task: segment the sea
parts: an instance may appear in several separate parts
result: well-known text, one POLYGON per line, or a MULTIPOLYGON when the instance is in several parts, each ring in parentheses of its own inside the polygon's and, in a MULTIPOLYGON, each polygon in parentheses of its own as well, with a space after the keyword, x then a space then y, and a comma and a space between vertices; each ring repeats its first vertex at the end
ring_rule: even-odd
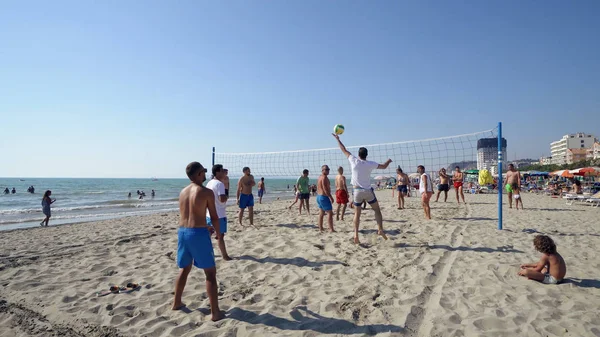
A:
MULTIPOLYGON (((50 220, 50 226, 55 225, 102 220, 123 217, 173 211, 178 211, 178 197, 181 190, 190 183, 188 179, 117 179, 95 178, 0 178, 0 231, 39 226, 39 224, 44 217, 41 205, 42 196, 47 189, 52 191, 51 198, 57 200, 52 206, 52 216, 50 220), (14 186, 16 193, 4 194, 5 187, 12 191, 14 186), (137 191, 144 192, 146 196, 142 199, 138 198, 137 191), (27 192, 29 186, 35 187, 35 194, 27 192), (155 197, 151 196, 151 190, 155 190, 155 197), (127 197, 131 192, 131 198, 127 197)), ((288 199, 293 197, 293 190, 294 179, 265 179, 267 192, 263 198, 263 203, 278 199, 288 199)), ((235 198, 237 179, 231 179, 230 204, 235 204, 235 198)), ((254 188, 255 202, 259 202, 254 188)))

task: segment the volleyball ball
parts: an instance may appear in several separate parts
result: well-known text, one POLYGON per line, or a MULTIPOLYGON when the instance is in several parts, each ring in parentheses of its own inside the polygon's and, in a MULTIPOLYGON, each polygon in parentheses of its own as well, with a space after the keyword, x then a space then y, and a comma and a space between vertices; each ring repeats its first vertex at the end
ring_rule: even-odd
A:
POLYGON ((344 126, 340 124, 338 124, 334 126, 333 130, 335 134, 339 135, 343 134, 344 130, 344 126))

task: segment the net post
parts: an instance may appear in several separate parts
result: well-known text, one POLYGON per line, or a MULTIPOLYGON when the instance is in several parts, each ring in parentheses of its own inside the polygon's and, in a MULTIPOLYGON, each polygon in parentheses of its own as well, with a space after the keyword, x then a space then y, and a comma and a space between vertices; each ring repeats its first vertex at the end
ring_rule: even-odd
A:
POLYGON ((211 167, 215 165, 215 147, 212 147, 212 163, 211 167))
POLYGON ((498 230, 502 230, 502 193, 503 189, 502 164, 503 159, 502 150, 502 124, 500 121, 498 124, 498 230))

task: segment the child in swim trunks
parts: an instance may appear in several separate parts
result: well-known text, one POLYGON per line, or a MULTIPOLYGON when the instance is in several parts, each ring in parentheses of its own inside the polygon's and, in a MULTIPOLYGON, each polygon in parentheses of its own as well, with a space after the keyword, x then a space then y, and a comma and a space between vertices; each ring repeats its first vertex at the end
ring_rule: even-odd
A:
POLYGON ((549 236, 543 235, 537 235, 533 241, 535 249, 542 253, 540 261, 536 263, 528 264, 524 264, 520 266, 519 275, 547 284, 557 284, 563 281, 566 274, 566 264, 561 255, 557 252, 555 243, 553 241, 549 236))
POLYGON ((513 183, 511 186, 512 194, 513 192, 513 197, 515 200, 516 209, 518 210, 519 208, 519 204, 521 205, 521 209, 523 209, 523 204, 522 199, 520 195, 520 189, 518 185, 519 184, 513 183))

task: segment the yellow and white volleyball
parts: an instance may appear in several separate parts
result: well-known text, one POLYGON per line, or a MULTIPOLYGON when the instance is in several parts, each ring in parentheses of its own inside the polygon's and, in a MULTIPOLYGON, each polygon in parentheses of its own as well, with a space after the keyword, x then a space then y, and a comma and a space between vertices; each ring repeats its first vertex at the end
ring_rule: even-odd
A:
POLYGON ((335 134, 340 135, 344 133, 344 126, 340 124, 338 124, 334 126, 333 130, 335 134))

